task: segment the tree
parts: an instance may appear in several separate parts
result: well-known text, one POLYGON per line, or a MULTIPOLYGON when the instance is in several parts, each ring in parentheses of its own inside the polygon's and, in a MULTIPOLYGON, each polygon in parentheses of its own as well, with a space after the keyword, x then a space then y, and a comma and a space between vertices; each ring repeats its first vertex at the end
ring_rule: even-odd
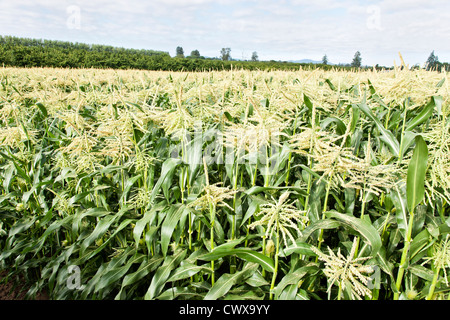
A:
POLYGON ((322 59, 322 64, 327 65, 328 63, 328 59, 326 54, 325 54, 322 59))
POLYGON ((358 51, 357 51, 354 56, 353 60, 351 64, 352 67, 360 68, 361 66, 361 61, 362 61, 361 57, 361 53, 358 51))
POLYGON ((231 59, 231 58, 230 54, 231 50, 230 48, 222 48, 220 52, 221 53, 221 57, 223 61, 227 61, 231 59))
POLYGON ((258 61, 258 55, 256 51, 255 50, 252 54, 251 60, 254 61, 258 61))
POLYGON ((184 51, 182 47, 178 46, 176 49, 176 57, 178 58, 182 58, 186 57, 184 55, 184 51))
POLYGON ((440 63, 438 59, 438 56, 434 55, 434 49, 428 58, 426 64, 426 70, 438 69, 440 72, 440 63))
POLYGON ((193 50, 192 52, 191 50, 190 57, 193 58, 200 58, 200 54, 198 50, 193 50))

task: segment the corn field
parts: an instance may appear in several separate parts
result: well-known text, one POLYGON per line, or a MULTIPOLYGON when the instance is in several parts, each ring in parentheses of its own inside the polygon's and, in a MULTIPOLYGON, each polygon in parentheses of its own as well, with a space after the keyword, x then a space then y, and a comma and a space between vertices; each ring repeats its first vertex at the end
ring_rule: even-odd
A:
POLYGON ((447 74, 420 70, 367 71, 307 70, 285 71, 161 72, 157 71, 31 68, 4 68, 0 70, 0 271, 6 270, 10 279, 21 274, 32 285, 26 296, 31 299, 39 290, 48 290, 51 299, 192 300, 240 299, 253 300, 410 300, 449 299, 450 235, 450 94, 447 74))

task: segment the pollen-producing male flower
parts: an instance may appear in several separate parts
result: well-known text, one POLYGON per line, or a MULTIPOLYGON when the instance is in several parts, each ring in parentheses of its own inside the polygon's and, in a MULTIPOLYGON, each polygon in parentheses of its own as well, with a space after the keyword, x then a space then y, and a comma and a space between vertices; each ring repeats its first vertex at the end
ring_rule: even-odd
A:
POLYGON ((290 193, 285 191, 276 202, 274 198, 274 203, 267 203, 260 206, 260 211, 255 215, 263 217, 249 225, 250 228, 254 228, 258 225, 265 226, 266 231, 265 233, 265 237, 270 237, 274 232, 279 231, 281 232, 285 246, 287 246, 287 236, 293 242, 295 242, 294 231, 296 232, 297 236, 301 236, 301 231, 299 225, 304 228, 308 218, 304 216, 304 212, 299 210, 290 203, 286 202, 290 193))
POLYGON ((328 246, 329 255, 325 254, 318 249, 314 247, 311 249, 318 255, 318 259, 325 262, 325 269, 323 270, 330 283, 327 291, 330 292, 332 285, 337 283, 340 288, 345 289, 349 283, 351 287, 350 290, 352 297, 360 300, 362 296, 366 296, 371 297, 371 291, 367 286, 371 278, 363 274, 372 273, 373 271, 372 267, 361 264, 362 262, 371 258, 372 257, 366 257, 354 258, 356 247, 356 241, 354 240, 352 248, 348 256, 344 257, 341 252, 339 247, 336 255, 328 246))
POLYGON ((444 272, 444 279, 447 286, 449 285, 446 268, 450 268, 450 236, 448 233, 444 240, 433 246, 432 251, 433 253, 431 257, 426 258, 424 263, 422 265, 428 262, 432 261, 435 268, 439 270, 442 269, 444 272))
POLYGON ((63 153, 68 154, 72 156, 79 156, 83 154, 84 153, 89 153, 97 143, 99 141, 94 137, 92 136, 85 132, 81 135, 73 138, 70 144, 64 147, 59 148, 63 153))
POLYGON ((26 133, 22 127, 8 127, 6 128, 0 128, 0 146, 7 146, 15 148, 19 146, 20 142, 29 139, 33 143, 35 142, 36 130, 27 130, 26 133))
POLYGON ((232 210, 234 210, 224 201, 227 199, 232 199, 237 190, 233 190, 228 187, 222 187, 218 186, 222 183, 215 183, 217 184, 209 185, 205 186, 202 192, 205 194, 192 202, 187 206, 197 209, 202 209, 200 210, 209 209, 210 203, 214 207, 221 206, 225 206, 232 210))

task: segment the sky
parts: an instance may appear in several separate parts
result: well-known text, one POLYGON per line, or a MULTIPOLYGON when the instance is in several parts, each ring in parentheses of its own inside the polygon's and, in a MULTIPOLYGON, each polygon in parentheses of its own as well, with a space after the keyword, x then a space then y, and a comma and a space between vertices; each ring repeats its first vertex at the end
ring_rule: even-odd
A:
POLYGON ((423 65, 433 49, 440 62, 450 62, 450 0, 375 0, 371 1, 349 0, 249 0, 245 1, 231 0, 154 0, 148 1, 126 0, 0 0, 0 35, 9 35, 21 37, 110 45, 127 48, 161 50, 175 56, 176 46, 181 46, 186 56, 198 49, 201 55, 209 57, 219 57, 221 48, 231 48, 231 57, 235 59, 250 59, 255 50, 260 60, 280 60, 284 61, 305 59, 320 60, 326 54, 330 63, 350 63, 356 51, 360 51, 363 65, 391 66, 395 63, 400 64, 399 51, 409 66, 416 64, 423 65))

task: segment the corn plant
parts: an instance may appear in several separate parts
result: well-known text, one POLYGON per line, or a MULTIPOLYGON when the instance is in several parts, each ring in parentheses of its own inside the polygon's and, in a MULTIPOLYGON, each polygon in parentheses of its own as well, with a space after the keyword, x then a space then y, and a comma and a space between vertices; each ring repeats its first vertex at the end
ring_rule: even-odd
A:
POLYGON ((350 300, 449 299, 448 272, 449 265, 450 135, 448 79, 445 73, 399 68, 387 72, 323 70, 259 71, 164 72, 129 70, 88 70, 3 68, 0 72, 0 270, 8 272, 5 281, 21 274, 31 286, 28 299, 44 288, 52 299, 208 299, 350 300))

